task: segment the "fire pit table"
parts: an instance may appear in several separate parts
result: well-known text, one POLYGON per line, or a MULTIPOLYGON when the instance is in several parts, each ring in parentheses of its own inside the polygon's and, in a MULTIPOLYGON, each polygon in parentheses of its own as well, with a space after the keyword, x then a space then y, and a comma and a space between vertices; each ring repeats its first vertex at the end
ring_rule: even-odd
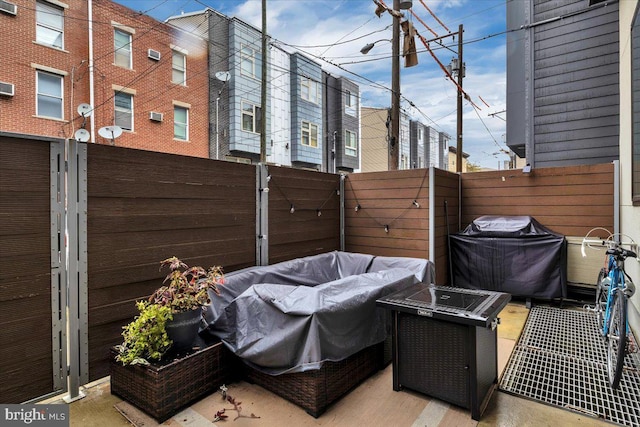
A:
POLYGON ((392 336, 393 368, 393 389, 397 391, 408 388, 471 410, 472 419, 479 420, 497 383, 497 316, 510 300, 511 296, 505 293, 456 288, 419 283, 376 301, 378 305, 392 311, 393 323, 392 336))

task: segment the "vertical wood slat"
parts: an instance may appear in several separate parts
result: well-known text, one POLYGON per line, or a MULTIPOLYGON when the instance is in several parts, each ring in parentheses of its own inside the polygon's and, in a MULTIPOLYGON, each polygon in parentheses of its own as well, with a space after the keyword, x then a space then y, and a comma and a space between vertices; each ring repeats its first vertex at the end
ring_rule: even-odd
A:
POLYGON ((54 392, 53 373, 51 267, 50 162, 50 142, 0 136, 0 237, 2 241, 2 255, 0 259, 0 310, 3 314, 0 321, 0 403, 19 403, 54 392))

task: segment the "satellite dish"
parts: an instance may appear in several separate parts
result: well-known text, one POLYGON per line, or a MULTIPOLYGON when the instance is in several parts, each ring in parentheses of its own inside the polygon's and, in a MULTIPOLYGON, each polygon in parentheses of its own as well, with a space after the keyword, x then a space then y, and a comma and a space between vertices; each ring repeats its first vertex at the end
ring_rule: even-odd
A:
POLYGON ((103 127, 98 130, 98 134, 102 137, 107 139, 111 139, 113 144, 115 140, 115 139, 122 135, 122 128, 116 125, 112 125, 114 126, 107 126, 103 127))
POLYGON ((83 103, 78 106, 77 111, 80 116, 85 117, 90 117, 92 114, 93 108, 90 104, 84 103, 83 103))
POLYGON ((216 72, 215 75, 216 79, 217 79, 223 82, 227 82, 230 78, 230 73, 227 71, 218 71, 220 72, 216 72))
POLYGON ((75 139, 80 142, 85 142, 89 141, 90 137, 90 133, 85 129, 78 129, 75 133, 75 139))

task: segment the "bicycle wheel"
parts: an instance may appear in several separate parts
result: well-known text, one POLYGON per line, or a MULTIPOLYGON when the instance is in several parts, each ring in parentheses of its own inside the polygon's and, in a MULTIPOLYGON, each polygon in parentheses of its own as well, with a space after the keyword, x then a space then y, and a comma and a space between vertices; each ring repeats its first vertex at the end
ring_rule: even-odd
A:
POLYGON ((604 329, 605 314, 607 302, 608 293, 609 289, 609 282, 608 277, 604 268, 602 268, 599 273, 596 284, 596 295, 595 306, 597 321, 597 325, 601 333, 603 333, 604 329))
POLYGON ((618 388, 622 373, 625 353, 626 353, 626 308, 627 300, 620 290, 617 290, 614 295, 614 301, 610 315, 609 328, 607 339, 608 344, 607 361, 608 378, 611 386, 614 390, 618 388))

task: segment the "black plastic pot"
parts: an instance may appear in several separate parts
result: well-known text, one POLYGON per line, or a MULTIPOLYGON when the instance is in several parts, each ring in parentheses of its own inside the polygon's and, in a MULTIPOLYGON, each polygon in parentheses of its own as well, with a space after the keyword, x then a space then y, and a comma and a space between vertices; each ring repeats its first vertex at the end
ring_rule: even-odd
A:
POLYGON ((202 309, 201 307, 194 310, 190 310, 185 312, 173 313, 173 320, 167 322, 165 328, 168 336, 173 342, 172 350, 182 350, 191 348, 197 336, 201 319, 202 309))

